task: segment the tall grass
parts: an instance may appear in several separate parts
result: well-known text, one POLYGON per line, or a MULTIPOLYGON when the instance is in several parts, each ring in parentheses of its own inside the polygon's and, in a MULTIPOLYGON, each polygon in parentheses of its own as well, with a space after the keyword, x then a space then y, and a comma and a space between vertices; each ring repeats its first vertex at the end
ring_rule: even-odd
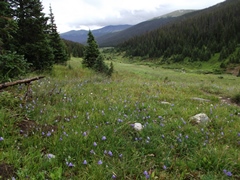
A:
POLYGON ((148 66, 114 62, 115 71, 111 79, 86 69, 82 69, 80 59, 72 59, 67 66, 55 66, 51 75, 31 85, 31 96, 25 97, 26 89, 24 85, 0 93, 1 106, 0 113, 0 135, 3 139, 0 143, 0 164, 8 164, 15 168, 11 176, 17 179, 144 179, 226 179, 231 178, 236 179, 240 178, 239 148, 240 138, 239 107, 232 104, 228 104, 221 101, 220 96, 225 98, 231 97, 240 90, 240 79, 229 75, 224 75, 221 79, 216 75, 207 75, 179 72, 158 67, 153 68, 148 66), (211 120, 206 126, 193 125, 188 118, 200 112, 206 113, 211 120), (136 122, 142 123, 144 127, 142 131, 135 131, 131 124, 136 122), (195 101, 193 97, 205 98, 211 101, 195 101), (166 101, 170 103, 165 105, 161 102, 166 101))

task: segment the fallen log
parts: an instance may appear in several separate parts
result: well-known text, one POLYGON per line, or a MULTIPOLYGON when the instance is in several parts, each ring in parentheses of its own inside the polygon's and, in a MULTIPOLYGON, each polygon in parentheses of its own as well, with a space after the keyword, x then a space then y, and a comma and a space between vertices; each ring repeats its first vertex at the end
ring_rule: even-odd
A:
POLYGON ((41 79, 45 77, 46 76, 40 76, 36 77, 27 79, 19 80, 12 82, 8 82, 0 84, 0 90, 5 89, 5 88, 19 84, 24 84, 22 83, 28 84, 33 81, 41 79))

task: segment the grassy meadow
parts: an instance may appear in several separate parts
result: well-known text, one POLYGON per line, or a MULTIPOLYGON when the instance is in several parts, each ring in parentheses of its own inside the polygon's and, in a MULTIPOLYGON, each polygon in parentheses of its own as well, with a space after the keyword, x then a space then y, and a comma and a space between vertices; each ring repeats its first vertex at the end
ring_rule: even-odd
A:
MULTIPOLYGON (((36 179, 69 180, 90 179, 94 180, 119 179, 133 180, 138 179, 201 179, 205 180, 240 179, 240 107, 232 102, 231 98, 240 101, 240 77, 224 74, 219 75, 194 73, 170 69, 165 69, 160 66, 151 66, 127 63, 120 60, 114 60, 114 72, 111 78, 106 77, 81 67, 81 59, 72 58, 66 66, 56 65, 51 74, 38 81, 34 81, 27 91, 27 85, 21 85, 9 88, 4 91, 0 92, 0 179, 36 179), (189 118, 199 113, 206 113, 211 121, 204 125, 196 125, 191 122, 189 118), (141 123, 144 127, 142 131, 137 131, 132 127, 135 122, 141 123), (192 99, 198 97, 209 101, 201 101, 192 99)), ((32 74, 28 77, 36 76, 32 74)))

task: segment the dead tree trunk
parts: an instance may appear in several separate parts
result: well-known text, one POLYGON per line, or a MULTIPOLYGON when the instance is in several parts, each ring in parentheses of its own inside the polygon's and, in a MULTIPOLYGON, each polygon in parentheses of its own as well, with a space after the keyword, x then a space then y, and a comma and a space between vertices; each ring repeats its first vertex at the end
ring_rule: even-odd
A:
POLYGON ((5 89, 5 88, 19 84, 24 84, 22 83, 27 84, 31 83, 30 82, 44 78, 46 76, 40 76, 36 77, 28 79, 19 80, 12 82, 8 82, 0 84, 0 90, 5 89))

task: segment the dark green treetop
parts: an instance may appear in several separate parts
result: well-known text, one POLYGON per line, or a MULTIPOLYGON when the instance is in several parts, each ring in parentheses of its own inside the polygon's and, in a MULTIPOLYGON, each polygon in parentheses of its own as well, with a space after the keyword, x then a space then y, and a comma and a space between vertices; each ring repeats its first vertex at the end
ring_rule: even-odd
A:
POLYGON ((56 26, 54 17, 51 6, 50 4, 50 13, 49 15, 50 19, 49 30, 50 40, 50 44, 53 49, 54 59, 54 63, 62 64, 66 62, 70 57, 68 55, 67 48, 65 44, 61 38, 60 37, 59 33, 57 31, 57 26, 56 26))
POLYGON ((102 54, 100 52, 98 48, 98 46, 93 35, 91 31, 89 30, 87 42, 87 46, 85 48, 84 57, 82 63, 84 67, 87 67, 93 69, 98 72, 103 73, 109 76, 111 76, 113 72, 113 65, 109 68, 104 62, 104 58, 102 54))

